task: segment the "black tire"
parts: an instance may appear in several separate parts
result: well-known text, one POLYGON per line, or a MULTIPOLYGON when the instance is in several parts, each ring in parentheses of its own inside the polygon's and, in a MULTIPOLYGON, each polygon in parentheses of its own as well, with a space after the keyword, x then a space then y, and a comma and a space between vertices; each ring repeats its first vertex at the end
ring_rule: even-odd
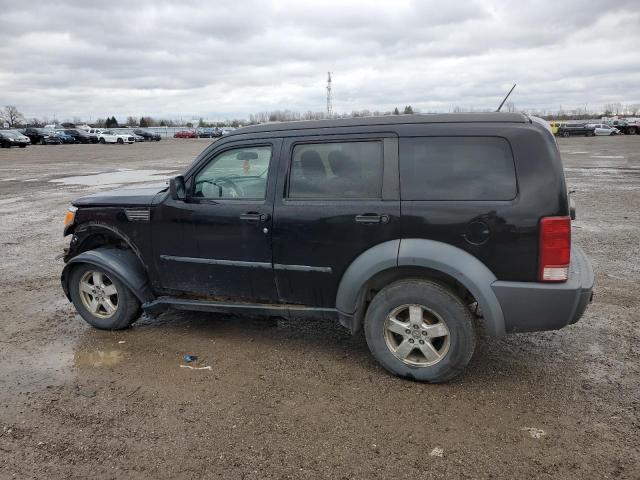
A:
POLYGON ((43 138, 41 138, 39 144, 42 145, 46 145, 46 140, 43 138))
POLYGON ((118 330, 127 328, 139 318, 141 313, 141 306, 140 302, 130 290, 121 282, 116 278, 99 267, 89 264, 80 264, 72 270, 69 279, 69 290, 72 301, 78 312, 85 321, 91 325, 99 329, 110 330, 118 330), (96 271, 102 273, 116 289, 117 293, 117 303, 115 312, 108 318, 103 318, 92 313, 85 304, 81 296, 80 287, 80 283, 84 276, 89 273, 96 271))
POLYGON ((27 145, 26 144, 22 144, 18 146, 21 148, 26 148, 27 145))
POLYGON ((123 139, 119 138, 118 137, 117 142, 118 144, 122 144, 124 143, 123 139))
POLYGON ((563 132, 562 136, 566 138, 570 136, 570 132, 563 132))
POLYGON ((98 142, 101 144, 105 144, 106 142, 104 138, 100 138, 98 142))
POLYGON ((376 295, 368 307, 365 318, 365 337, 371 352, 384 368, 395 375, 425 382, 436 383, 446 382, 460 374, 469 362, 475 349, 476 341, 476 334, 471 313, 458 296, 442 285, 433 281, 413 279, 399 281, 387 286, 376 295), (429 318, 439 318, 448 330, 448 336, 426 340, 430 337, 416 336, 409 321, 406 332, 412 332, 405 337, 412 345, 411 355, 420 355, 416 339, 422 343, 428 340, 442 356, 436 363, 424 366, 407 363, 396 356, 388 345, 387 336, 398 339, 399 335, 391 334, 386 328, 387 317, 394 311, 410 305, 418 305, 425 309, 426 315, 420 322, 426 324, 429 318))

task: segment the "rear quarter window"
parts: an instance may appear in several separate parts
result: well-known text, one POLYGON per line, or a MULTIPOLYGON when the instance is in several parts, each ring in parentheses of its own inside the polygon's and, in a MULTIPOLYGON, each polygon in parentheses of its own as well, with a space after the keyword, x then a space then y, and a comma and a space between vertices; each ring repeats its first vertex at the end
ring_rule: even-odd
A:
POLYGON ((513 155, 509 144, 505 139, 497 137, 411 137, 400 139, 400 166, 401 196, 403 200, 513 200, 517 194, 517 183, 513 155))

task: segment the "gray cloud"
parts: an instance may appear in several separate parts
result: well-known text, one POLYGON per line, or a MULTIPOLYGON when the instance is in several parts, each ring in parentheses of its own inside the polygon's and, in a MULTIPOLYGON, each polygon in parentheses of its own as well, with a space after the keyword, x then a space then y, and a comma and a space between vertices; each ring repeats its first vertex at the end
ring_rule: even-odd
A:
POLYGON ((610 102, 640 103, 640 57, 637 46, 640 39, 640 3, 633 0, 611 2, 570 0, 559 2, 515 1, 450 2, 409 0, 387 1, 239 1, 196 2, 150 1, 131 2, 120 0, 108 2, 4 2, 0 19, 0 105, 15 104, 28 116, 91 117, 110 115, 202 116, 215 119, 278 108, 323 111, 325 72, 334 71, 334 109, 340 112, 366 108, 384 110, 410 103, 423 111, 447 111, 456 106, 464 108, 493 108, 513 81, 520 84, 512 99, 521 108, 595 107, 610 102))

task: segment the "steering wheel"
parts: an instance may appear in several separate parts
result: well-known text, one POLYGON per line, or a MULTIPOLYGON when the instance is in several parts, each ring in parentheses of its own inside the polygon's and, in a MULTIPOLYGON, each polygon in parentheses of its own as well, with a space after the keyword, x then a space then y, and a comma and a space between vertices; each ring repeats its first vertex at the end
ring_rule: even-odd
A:
POLYGON ((218 198, 222 198, 222 186, 231 190, 231 197, 234 198, 243 197, 244 193, 240 187, 233 182, 234 181, 227 177, 221 177, 214 180, 204 179, 198 180, 198 183, 207 183, 216 187, 218 187, 219 194, 218 198))

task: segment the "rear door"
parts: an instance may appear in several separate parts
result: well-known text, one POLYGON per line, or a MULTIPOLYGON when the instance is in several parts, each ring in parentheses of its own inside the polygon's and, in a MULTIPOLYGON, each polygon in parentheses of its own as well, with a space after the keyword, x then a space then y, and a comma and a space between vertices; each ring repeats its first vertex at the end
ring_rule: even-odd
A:
POLYGON ((312 136, 284 139, 276 192, 273 228, 273 263, 281 301, 317 307, 334 308, 337 288, 342 276, 353 260, 369 248, 386 241, 398 238, 400 227, 400 209, 397 160, 398 154, 398 139, 394 133, 385 134, 312 136))

